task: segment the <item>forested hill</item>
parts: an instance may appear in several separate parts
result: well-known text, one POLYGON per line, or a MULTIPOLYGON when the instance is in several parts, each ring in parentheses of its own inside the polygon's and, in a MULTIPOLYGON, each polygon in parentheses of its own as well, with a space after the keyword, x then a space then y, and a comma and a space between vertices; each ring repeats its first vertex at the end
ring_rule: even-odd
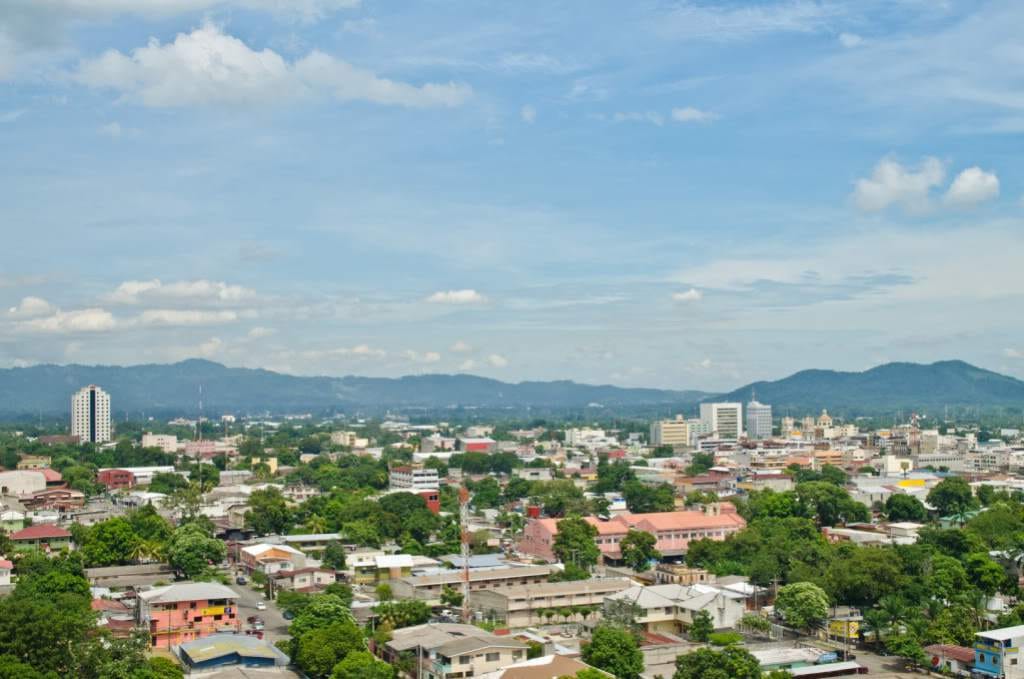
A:
POLYGON ((299 377, 260 369, 230 368, 210 361, 194 359, 172 364, 153 364, 130 366, 43 365, 0 370, 0 416, 66 413, 71 394, 83 386, 96 383, 111 394, 113 411, 155 414, 196 412, 201 384, 207 413, 295 412, 362 409, 401 408, 443 409, 456 406, 492 409, 511 408, 580 409, 589 407, 622 408, 653 406, 669 411, 691 407, 707 393, 694 391, 677 391, 586 385, 568 381, 508 383, 470 375, 422 375, 397 378, 345 377, 299 377))
POLYGON ((842 372, 827 370, 804 370, 781 380, 752 383, 719 398, 747 402, 755 393, 758 401, 772 405, 776 416, 790 410, 797 414, 823 408, 862 414, 873 414, 898 410, 927 409, 934 411, 947 407, 1008 408, 1024 408, 1024 381, 979 368, 962 361, 943 361, 930 364, 902 363, 888 363, 863 372, 842 372))

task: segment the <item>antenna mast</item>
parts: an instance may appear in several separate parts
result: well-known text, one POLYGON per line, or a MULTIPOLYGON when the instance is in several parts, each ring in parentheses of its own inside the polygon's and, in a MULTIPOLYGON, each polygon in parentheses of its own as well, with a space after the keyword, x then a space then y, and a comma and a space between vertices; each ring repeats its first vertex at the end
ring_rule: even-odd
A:
POLYGON ((470 570, 469 566, 470 554, 469 516, 469 503, 470 497, 468 489, 463 484, 459 490, 460 512, 459 510, 460 523, 462 568, 462 620, 464 624, 470 622, 470 608, 469 604, 470 590, 470 570))

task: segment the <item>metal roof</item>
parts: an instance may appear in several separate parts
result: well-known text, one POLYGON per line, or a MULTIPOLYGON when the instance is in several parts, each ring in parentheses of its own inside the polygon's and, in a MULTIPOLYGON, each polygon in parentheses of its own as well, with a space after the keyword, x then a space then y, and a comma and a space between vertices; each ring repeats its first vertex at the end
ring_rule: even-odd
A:
POLYGON ((185 601, 223 599, 237 599, 238 595, 234 590, 221 584, 213 583, 199 582, 195 583, 180 583, 152 589, 138 594, 139 598, 148 603, 167 603, 185 601))

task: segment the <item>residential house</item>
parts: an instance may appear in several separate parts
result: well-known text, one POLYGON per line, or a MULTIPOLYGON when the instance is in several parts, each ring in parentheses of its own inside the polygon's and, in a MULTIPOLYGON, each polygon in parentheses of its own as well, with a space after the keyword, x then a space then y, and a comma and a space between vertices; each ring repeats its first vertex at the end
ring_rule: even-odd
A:
POLYGON ((51 457, 49 456, 23 455, 19 460, 16 466, 16 469, 21 470, 34 470, 51 467, 51 457))
POLYGON ((606 613, 610 608, 625 605, 633 608, 635 620, 646 632, 676 634, 689 628, 696 614, 703 610, 709 613, 715 629, 733 628, 746 612, 745 598, 743 594, 708 585, 656 585, 652 586, 636 586, 605 598, 604 605, 606 613))
MULTIPOLYGON (((285 668, 289 662, 289 657, 269 641, 251 636, 219 633, 183 643, 178 650, 181 661, 188 669, 188 673, 220 670, 227 666, 239 665, 258 670, 265 668, 285 668)), ((273 676, 281 676, 274 672, 273 676)))
MULTIPOLYGON (((549 566, 523 566, 515 567, 471 570, 469 574, 471 593, 486 590, 496 591, 523 585, 537 585, 546 582, 553 569, 549 566)), ((395 580, 391 584, 395 599, 420 599, 432 605, 439 605, 442 592, 445 587, 457 589, 461 588, 463 572, 455 569, 433 574, 405 577, 395 580)))
POLYGON ((974 649, 961 646, 941 644, 937 644, 924 647, 924 653, 928 657, 930 668, 935 671, 955 675, 969 676, 974 666, 975 653, 974 649))
POLYGON ((418 666, 413 675, 425 679, 459 679, 478 676, 497 671, 526 659, 528 647, 525 643, 506 637, 496 635, 471 625, 448 623, 429 623, 395 630, 391 640, 385 644, 383 654, 384 660, 394 665, 402 658, 413 656, 418 666))
POLYGON ((305 553, 287 545, 281 545, 261 543, 245 547, 240 550, 240 563, 249 573, 258 572, 268 575, 273 575, 281 571, 293 571, 307 566, 305 553))
POLYGON ((498 670, 480 675, 476 679, 552 679, 556 677, 575 677, 585 670, 610 679, 615 679, 613 675, 597 669, 583 662, 577 658, 566 655, 552 654, 519 662, 498 670))
POLYGON ((0 558, 0 587, 10 586, 12 583, 12 577, 13 563, 9 560, 0 558))
POLYGON ((600 578, 589 580, 545 583, 513 586, 500 590, 483 590, 472 594, 471 607, 486 619, 498 621, 511 628, 520 628, 553 622, 584 621, 592 616, 598 617, 605 597, 629 588, 632 582, 625 578, 600 578))
POLYGON ((238 596, 231 588, 215 583, 179 583, 139 593, 137 599, 137 620, 150 634, 150 645, 156 648, 167 648, 220 632, 237 632, 241 625, 236 604, 238 596))
POLYGON ((10 534, 9 537, 14 544, 14 550, 21 551, 40 550, 46 552, 58 552, 65 548, 69 549, 73 548, 71 533, 63 528, 54 525, 36 524, 10 534))
POLYGON ((391 555, 382 554, 374 555, 372 561, 364 560, 353 564, 353 583, 363 585, 372 585, 390 581, 410 576, 414 565, 413 556, 406 554, 395 554, 391 555))
MULTIPOLYGON (((676 556, 684 554, 690 541, 707 538, 720 541, 744 528, 747 524, 731 503, 713 503, 703 511, 697 510, 639 514, 623 513, 605 522, 593 516, 584 519, 598 530, 596 541, 604 559, 616 561, 621 560, 620 542, 630 530, 638 530, 650 533, 657 538, 656 549, 664 556, 676 556)), ((557 560, 552 549, 559 519, 539 518, 528 521, 518 545, 518 549, 521 553, 549 561, 557 560)))
POLYGON ((307 567, 293 570, 282 570, 277 572, 274 577, 274 584, 277 588, 301 592, 318 592, 336 581, 336 574, 334 570, 328 568, 314 567, 307 567))
POLYGON ((1020 625, 975 633, 974 649, 974 675, 984 677, 1014 678, 1024 676, 1024 663, 1020 663, 1021 657, 1020 651, 1024 641, 1024 625, 1020 625))
POLYGON ((105 469, 98 471, 96 481, 104 486, 109 490, 115 490, 128 489, 134 487, 136 483, 135 475, 129 469, 105 469))

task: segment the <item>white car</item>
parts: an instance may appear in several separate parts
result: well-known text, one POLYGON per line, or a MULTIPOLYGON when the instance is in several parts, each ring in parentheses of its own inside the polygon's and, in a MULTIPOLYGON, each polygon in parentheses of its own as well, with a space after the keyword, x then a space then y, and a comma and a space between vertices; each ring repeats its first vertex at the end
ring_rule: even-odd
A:
POLYGON ((256 609, 261 611, 266 610, 267 606, 265 602, 261 600, 262 601, 258 601, 256 605, 256 609))

